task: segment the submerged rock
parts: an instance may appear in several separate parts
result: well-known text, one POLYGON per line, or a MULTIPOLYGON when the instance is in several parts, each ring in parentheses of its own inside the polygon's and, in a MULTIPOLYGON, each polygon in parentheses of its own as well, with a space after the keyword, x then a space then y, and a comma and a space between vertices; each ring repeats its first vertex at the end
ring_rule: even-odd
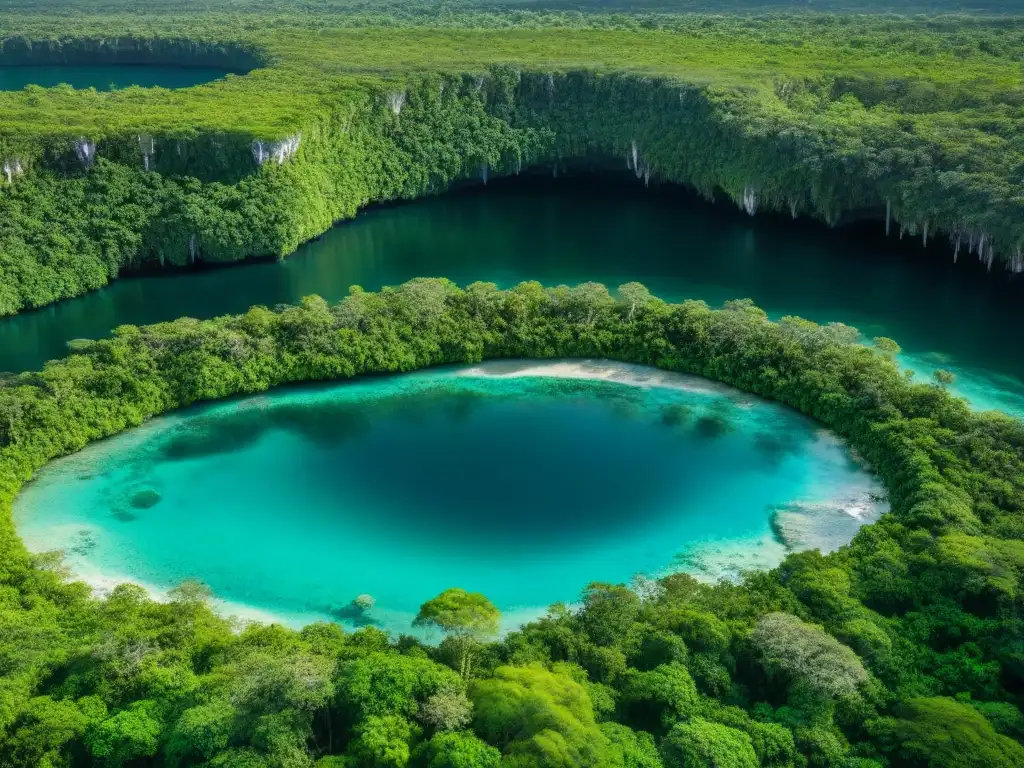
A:
POLYGON ((131 506, 136 509, 148 509, 153 507, 161 502, 162 496, 154 490, 150 489, 145 489, 135 494, 131 500, 131 506))
POLYGON ((795 501, 773 509, 771 517, 771 526, 776 539, 790 551, 819 550, 825 555, 850 542, 861 526, 876 521, 887 508, 886 501, 875 494, 866 492, 850 498, 824 502, 809 502, 795 501))
POLYGON ((734 427, 730 420, 725 414, 717 413, 701 416, 696 422, 695 427, 696 433, 702 438, 710 440, 716 439, 725 435, 733 431, 734 427))
POLYGON ((372 609, 376 602, 375 598, 368 594, 362 594, 353 599, 353 605, 364 611, 368 611, 372 609))
POLYGON ((82 556, 89 554, 97 546, 97 542, 94 532, 88 529, 81 529, 74 538, 72 545, 68 549, 69 553, 82 556))
POLYGON ((339 620, 352 624, 357 627, 372 626, 380 626, 379 622, 369 615, 376 602, 375 598, 368 594, 361 594, 349 603, 344 605, 335 603, 330 605, 327 612, 339 620))

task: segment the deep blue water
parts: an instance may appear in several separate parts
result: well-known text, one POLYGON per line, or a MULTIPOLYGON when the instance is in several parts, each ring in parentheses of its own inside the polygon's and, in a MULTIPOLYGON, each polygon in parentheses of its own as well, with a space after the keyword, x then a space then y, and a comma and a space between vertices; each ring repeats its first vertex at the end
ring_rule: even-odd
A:
POLYGON ((189 577, 205 581, 232 612, 300 623, 333 616, 350 624, 368 620, 395 632, 406 632, 420 603, 450 586, 484 592, 504 611, 510 626, 557 601, 574 601, 592 579, 628 583, 633 576, 682 567, 711 578, 776 564, 786 550, 769 528, 774 512, 802 546, 835 547, 882 509, 869 498, 879 487, 836 441, 808 420, 786 409, 704 381, 609 364, 541 364, 537 371, 506 363, 296 389, 198 408, 169 416, 48 466, 20 497, 14 514, 19 531, 32 550, 63 548, 74 571, 99 587, 129 579, 161 591, 189 577), (371 594, 378 603, 370 614, 357 618, 345 607, 359 594, 371 594))

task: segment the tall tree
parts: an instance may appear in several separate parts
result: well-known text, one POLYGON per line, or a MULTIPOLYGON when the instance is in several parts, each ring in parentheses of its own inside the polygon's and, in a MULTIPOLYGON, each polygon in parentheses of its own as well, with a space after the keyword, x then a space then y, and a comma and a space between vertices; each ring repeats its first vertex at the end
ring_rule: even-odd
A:
POLYGON ((459 650, 459 671, 463 678, 468 679, 472 671, 472 659, 475 648, 484 640, 497 634, 500 622, 500 611, 481 593, 471 593, 459 588, 451 588, 422 604, 419 612, 413 623, 416 627, 435 627, 454 639, 459 650))

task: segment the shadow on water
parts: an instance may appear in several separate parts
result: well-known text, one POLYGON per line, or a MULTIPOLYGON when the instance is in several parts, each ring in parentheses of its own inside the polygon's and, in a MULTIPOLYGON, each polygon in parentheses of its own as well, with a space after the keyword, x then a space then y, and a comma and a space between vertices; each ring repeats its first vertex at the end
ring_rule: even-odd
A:
POLYGON ((696 419, 694 426, 697 436, 705 440, 716 440, 736 430, 736 409, 726 400, 720 399, 713 402, 705 412, 696 419))
POLYGON ((350 625, 357 629, 370 626, 379 628, 383 626, 382 622, 371 614, 370 610, 359 605, 354 601, 346 605, 333 604, 325 607, 325 612, 340 621, 350 625))
POLYGON ((794 433, 781 431, 779 432, 759 432, 754 437, 754 447, 771 465, 777 465, 790 456, 798 454, 806 445, 807 439, 794 433))
POLYGON ((246 407, 190 419, 171 433, 161 445, 161 453, 166 460, 194 460, 219 454, 231 454, 255 445, 271 431, 280 430, 295 434, 317 445, 327 447, 364 435, 370 429, 371 421, 358 405, 347 403, 320 403, 315 407, 296 405, 277 405, 265 408, 246 407))
MULTIPOLYGON (((229 454, 254 446, 271 431, 284 431, 326 449, 366 436, 376 423, 390 421, 412 426, 440 417, 452 423, 465 422, 481 404, 530 396, 569 399, 598 399, 613 412, 625 418, 635 418, 644 406, 642 390, 606 382, 585 380, 536 378, 522 381, 519 391, 503 393, 499 390, 479 391, 442 380, 416 389, 386 393, 365 400, 319 399, 312 403, 276 403, 269 399, 242 401, 232 408, 219 408, 210 413, 198 413, 177 426, 161 440, 159 451, 165 460, 193 460, 220 454, 229 454)), ((314 385, 305 389, 313 393, 336 385, 314 385)))
POLYGON ((667 427, 675 429, 681 428, 689 425, 692 421, 694 417, 694 409, 691 405, 683 403, 673 403, 662 407, 660 411, 660 420, 661 424, 667 427))

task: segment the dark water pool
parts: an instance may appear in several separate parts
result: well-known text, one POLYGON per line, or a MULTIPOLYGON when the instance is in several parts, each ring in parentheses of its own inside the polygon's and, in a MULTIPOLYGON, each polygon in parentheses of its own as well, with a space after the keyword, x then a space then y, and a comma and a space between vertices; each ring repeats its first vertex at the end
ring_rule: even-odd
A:
POLYGON ((76 89, 94 88, 100 91, 106 91, 134 86, 174 89, 187 88, 220 79, 229 73, 225 69, 201 67, 194 68, 145 65, 34 65, 30 66, 0 66, 0 91, 20 91, 30 84, 48 88, 63 84, 69 85, 76 89))

